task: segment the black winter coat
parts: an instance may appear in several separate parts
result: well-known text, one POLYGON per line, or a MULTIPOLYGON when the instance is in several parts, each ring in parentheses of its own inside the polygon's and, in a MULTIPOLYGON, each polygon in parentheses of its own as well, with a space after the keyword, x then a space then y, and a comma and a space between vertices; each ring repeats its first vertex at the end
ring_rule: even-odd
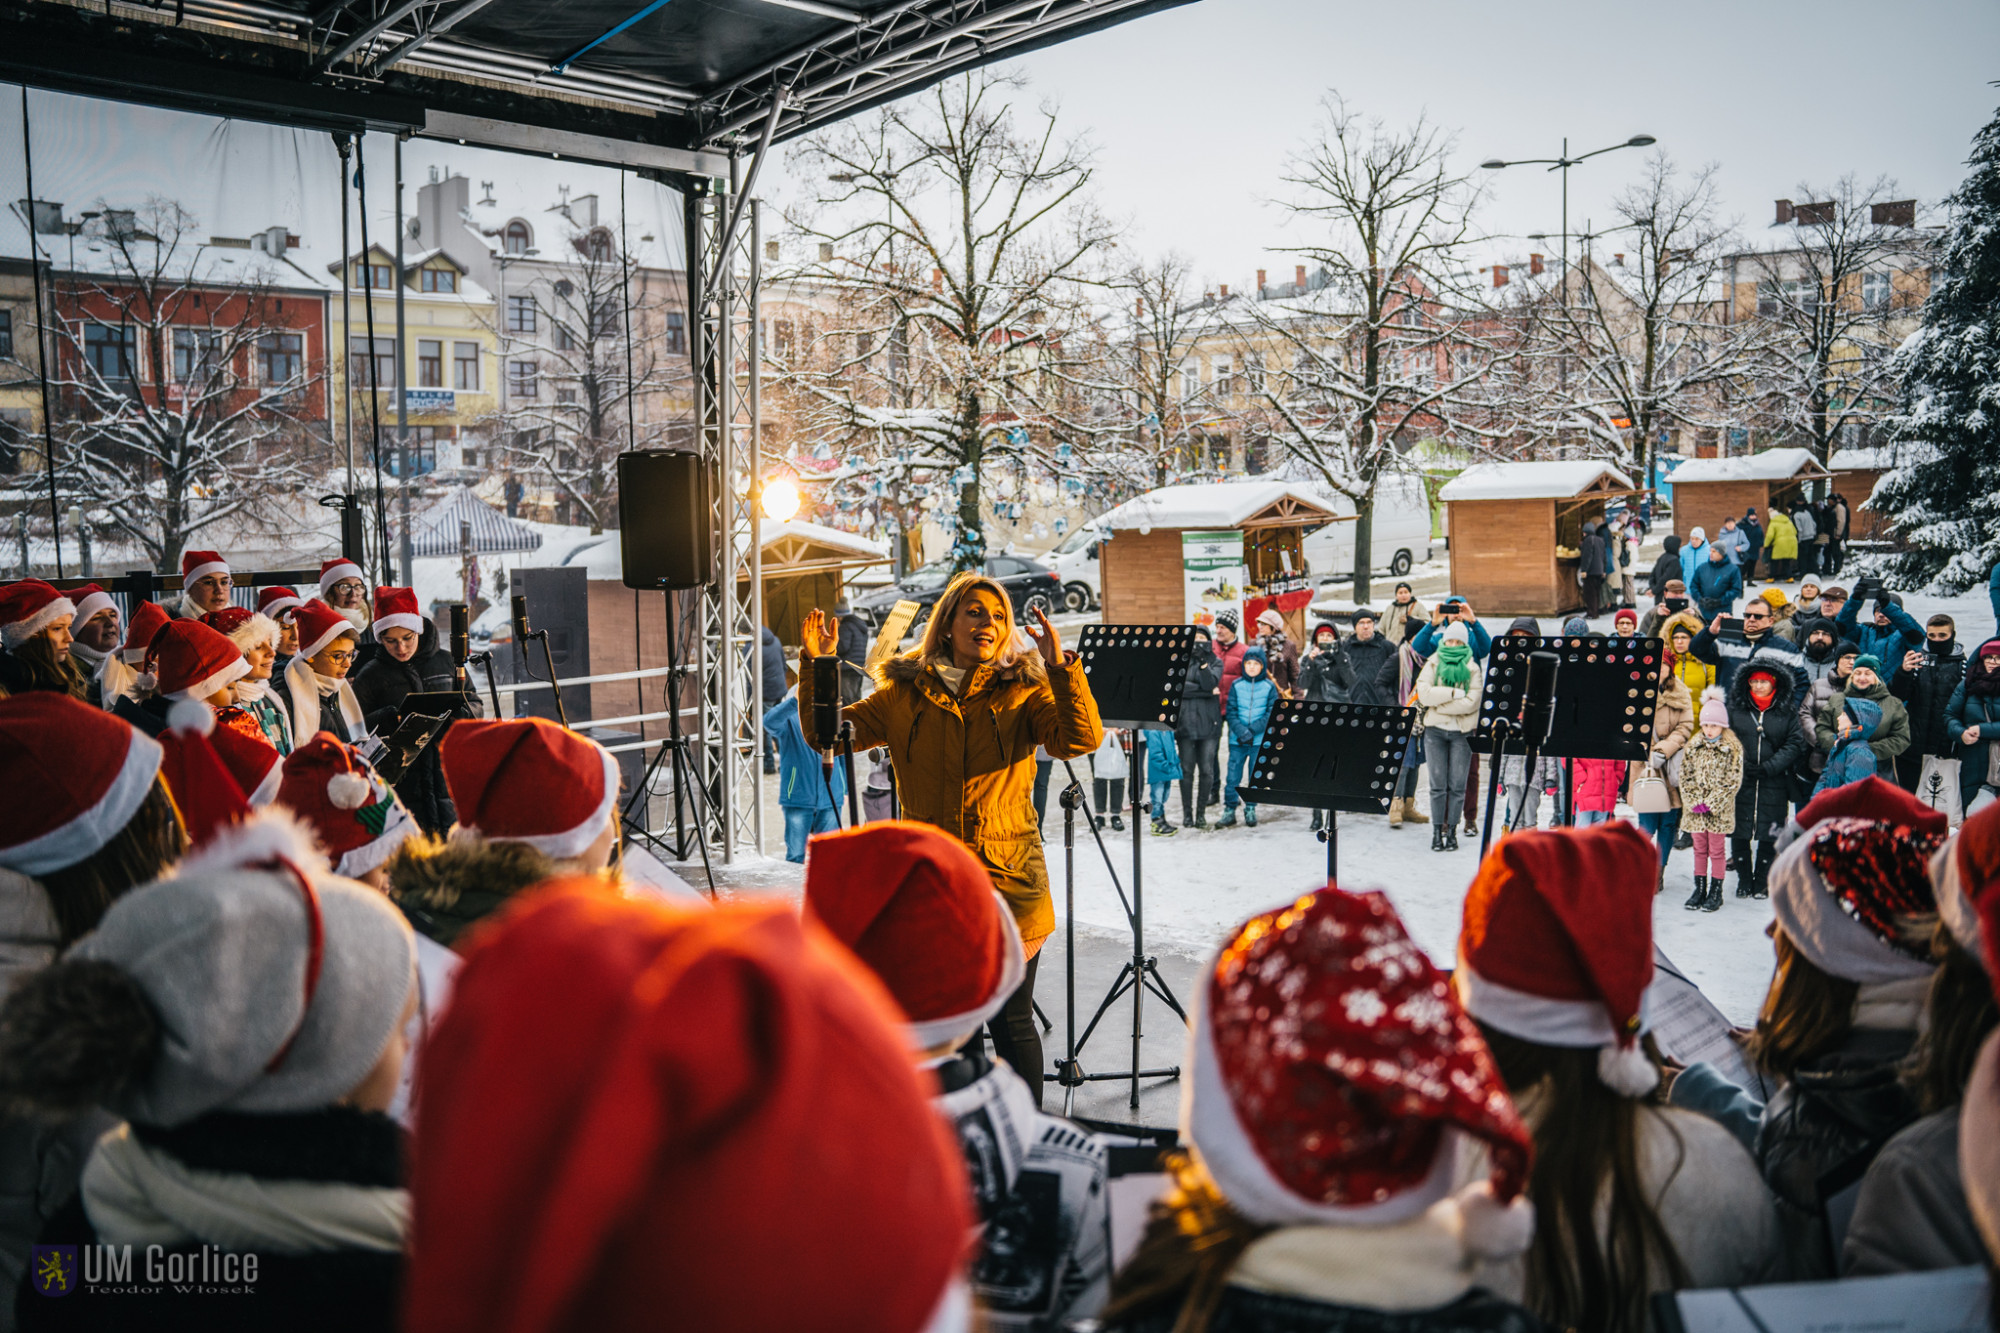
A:
POLYGON ((1386 637, 1378 633, 1364 644, 1351 635, 1341 643, 1352 671, 1354 682, 1350 697, 1352 703, 1392 706, 1398 702, 1395 696, 1398 686, 1397 649, 1386 637))
POLYGON ((1579 566, 1585 577, 1604 577, 1608 548, 1600 528, 1593 529, 1582 538, 1579 550, 1579 566))
POLYGON ((1657 560, 1648 578, 1648 588, 1651 596, 1656 600, 1664 597, 1667 581, 1681 579, 1681 567, 1677 550, 1664 553, 1657 560))
MULTIPOLYGON (((417 692, 450 692, 455 686, 455 667, 449 652, 439 647, 435 623, 425 619, 416 651, 409 662, 398 662, 384 649, 353 675, 350 682, 370 732, 385 737, 392 732, 407 696, 417 692)), ((399 796, 425 831, 442 835, 455 824, 455 813, 442 772, 440 754, 442 736, 423 751, 395 787, 399 796)), ((467 691, 467 713, 480 717, 484 711, 476 692, 467 691)))
POLYGON ((1749 697, 1750 671, 1747 663, 1738 670, 1727 691, 1730 724, 1743 748, 1743 780, 1735 802, 1735 839, 1772 841, 1787 817, 1792 773, 1813 747, 1813 737, 1800 717, 1796 678, 1786 663, 1770 662, 1775 682, 1775 695, 1769 709, 1759 710, 1749 697))
POLYGON ((1324 649, 1315 651, 1301 660, 1295 697, 1307 701, 1330 702, 1346 702, 1351 700, 1354 686, 1353 669, 1341 644, 1337 640, 1324 649))
POLYGON ((1216 693, 1220 685, 1222 673, 1221 663, 1212 650, 1198 649, 1184 681, 1182 704, 1176 731, 1178 737, 1196 740, 1211 740, 1221 736, 1221 717, 1220 702, 1216 693))
MULTIPOLYGON (((51 1299, 24 1282, 14 1301, 19 1329, 123 1333, 138 1329, 260 1333, 277 1328, 292 1333, 386 1333, 397 1328, 403 1261, 400 1253, 353 1249, 294 1255, 258 1250, 258 1276, 250 1290, 215 1294, 181 1293, 167 1283, 146 1283, 146 1247, 134 1244, 131 1251, 132 1281, 104 1294, 81 1282, 67 1296, 51 1299)), ((315 1112, 265 1115, 215 1112, 168 1131, 134 1125, 133 1130, 148 1146, 164 1151, 193 1169, 264 1179, 393 1188, 402 1186, 401 1129, 389 1116, 343 1108, 315 1112)), ((50 1221, 37 1243, 80 1247, 101 1243, 77 1193, 50 1221)), ((157 1262, 176 1255, 201 1256, 199 1243, 168 1246, 157 1262)))
MULTIPOLYGON (((1331 1304, 1302 1297, 1226 1285, 1214 1315, 1207 1325, 1208 1333, 1549 1333, 1549 1325, 1525 1309, 1477 1287, 1450 1304, 1428 1310, 1388 1311, 1368 1307, 1331 1304)), ((1100 1325, 1104 1333, 1168 1333, 1175 1325, 1180 1310, 1168 1305, 1100 1325)))
POLYGON ((842 704, 848 705, 858 701, 862 696, 866 682, 866 665, 870 642, 869 630, 858 615, 848 614, 837 618, 836 656, 841 663, 840 672, 842 704))
POLYGON ((1948 715, 1950 702, 1968 667, 1964 652, 1953 642, 1949 652, 1942 655, 1919 649, 1925 661, 1917 671, 1904 670, 1900 662, 1883 664, 1894 673, 1889 681, 1890 693, 1904 702, 1909 720, 1911 741, 1907 754, 1949 757, 1958 752, 1958 730, 1951 726, 1948 715))

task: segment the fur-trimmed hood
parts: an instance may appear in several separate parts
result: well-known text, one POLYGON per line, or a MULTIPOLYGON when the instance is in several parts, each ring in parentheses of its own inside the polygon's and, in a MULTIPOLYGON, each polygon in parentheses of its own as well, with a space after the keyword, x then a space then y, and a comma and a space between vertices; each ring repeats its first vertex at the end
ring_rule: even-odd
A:
POLYGON ((520 842, 491 842, 461 833, 447 840, 411 838, 387 862, 390 895, 420 933, 449 948, 468 927, 497 911, 521 892, 555 875, 554 862, 537 850, 520 842))
POLYGON ((1775 689, 1771 712, 1788 712, 1796 710, 1795 664, 1787 658, 1773 654, 1754 653, 1737 667, 1728 687, 1727 704, 1733 711, 1754 712, 1756 707, 1749 694, 1750 677, 1761 669, 1775 678, 1775 689))

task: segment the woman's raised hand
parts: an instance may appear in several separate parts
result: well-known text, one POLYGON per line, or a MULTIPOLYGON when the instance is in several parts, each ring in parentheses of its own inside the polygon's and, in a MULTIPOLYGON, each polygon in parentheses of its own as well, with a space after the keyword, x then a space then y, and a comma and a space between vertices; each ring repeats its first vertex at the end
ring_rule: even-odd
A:
POLYGON ((831 656, 836 652, 838 640, 836 628, 822 610, 814 609, 806 616, 802 631, 802 642, 806 652, 815 657, 831 656))
POLYGON ((1046 665, 1054 669, 1062 664, 1063 652, 1058 631, 1040 605, 1029 607, 1031 613, 1039 623, 1032 631, 1031 635, 1046 665))

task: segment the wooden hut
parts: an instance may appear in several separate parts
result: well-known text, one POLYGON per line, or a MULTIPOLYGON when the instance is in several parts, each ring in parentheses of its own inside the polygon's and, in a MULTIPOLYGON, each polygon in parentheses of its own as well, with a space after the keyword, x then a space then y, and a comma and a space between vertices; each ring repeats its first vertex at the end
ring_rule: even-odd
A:
MULTIPOLYGON (((766 520, 761 524, 764 621, 788 648, 798 648, 804 616, 815 607, 831 612, 847 579, 858 569, 885 563, 890 559, 888 543, 803 520, 780 522, 766 520)), ((747 582, 747 569, 739 580, 747 582)))
POLYGON ((1183 543, 1186 532, 1240 532, 1246 577, 1240 600, 1248 623, 1266 606, 1274 606, 1285 619, 1288 633, 1295 642, 1306 642, 1304 615, 1312 594, 1302 549, 1303 537, 1329 522, 1348 521, 1304 485, 1279 481, 1189 483, 1155 489, 1113 509, 1095 521, 1109 539, 1100 548, 1102 621, 1112 624, 1176 624, 1190 621, 1183 543))
POLYGON ((1680 465, 1672 475, 1674 532, 1685 542, 1694 527, 1701 527, 1712 541, 1727 518, 1741 519, 1747 509, 1756 509, 1760 523, 1774 505, 1789 508, 1809 484, 1828 479, 1831 474, 1814 460, 1810 450, 1803 448, 1779 448, 1739 457, 1691 460, 1680 465))
POLYGON ((1438 498, 1446 504, 1452 591, 1466 598, 1483 618, 1505 615, 1558 616, 1583 607, 1577 560, 1585 521, 1603 517, 1608 500, 1642 494, 1626 475, 1604 461, 1563 461, 1491 462, 1472 466, 1441 488, 1438 498))
POLYGON ((1886 539, 1891 523, 1890 515, 1864 506, 1882 477, 1894 467, 1893 450, 1888 446, 1840 448, 1830 456, 1828 466, 1834 476, 1833 487, 1845 497, 1849 506, 1849 541, 1877 541, 1886 539))

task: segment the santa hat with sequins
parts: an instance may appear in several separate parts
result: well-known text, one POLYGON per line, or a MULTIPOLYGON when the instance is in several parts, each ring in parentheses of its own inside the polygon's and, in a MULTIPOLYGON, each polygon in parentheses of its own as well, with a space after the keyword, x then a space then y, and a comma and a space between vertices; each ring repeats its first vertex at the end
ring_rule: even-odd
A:
POLYGON ((1653 842, 1629 822, 1614 821, 1593 826, 1530 831, 1505 837, 1486 855, 1465 900, 1454 985, 1468 1013, 1483 1024, 1526 1041, 1554 1047, 1598 1048, 1598 1076, 1606 1086, 1626 1097, 1641 1097, 1658 1085, 1659 1071, 1638 1043, 1648 1025, 1645 998, 1654 973, 1652 928, 1657 851, 1653 842))
POLYGON ((1532 1143, 1479 1032, 1456 1002, 1443 976, 1410 938, 1386 896, 1328 887, 1246 922, 1228 938, 1197 990, 1181 1116, 1181 1130, 1219 1190, 1244 1218, 1263 1226, 1382 1227, 1404 1222, 1443 1204, 1458 1214, 1456 1230, 1470 1254, 1497 1259, 1525 1251, 1533 1236, 1533 1211, 1523 1194, 1532 1157, 1532 1143), (1463 1153, 1483 1146, 1491 1172, 1454 1194, 1463 1153))
POLYGON ((1805 960, 1829 976, 1862 985, 1922 979, 1936 968, 1930 945, 1940 917, 1928 862, 1944 842, 1944 834, 1885 819, 1839 817, 1823 820, 1774 859, 1768 880, 1775 923, 1805 960))

